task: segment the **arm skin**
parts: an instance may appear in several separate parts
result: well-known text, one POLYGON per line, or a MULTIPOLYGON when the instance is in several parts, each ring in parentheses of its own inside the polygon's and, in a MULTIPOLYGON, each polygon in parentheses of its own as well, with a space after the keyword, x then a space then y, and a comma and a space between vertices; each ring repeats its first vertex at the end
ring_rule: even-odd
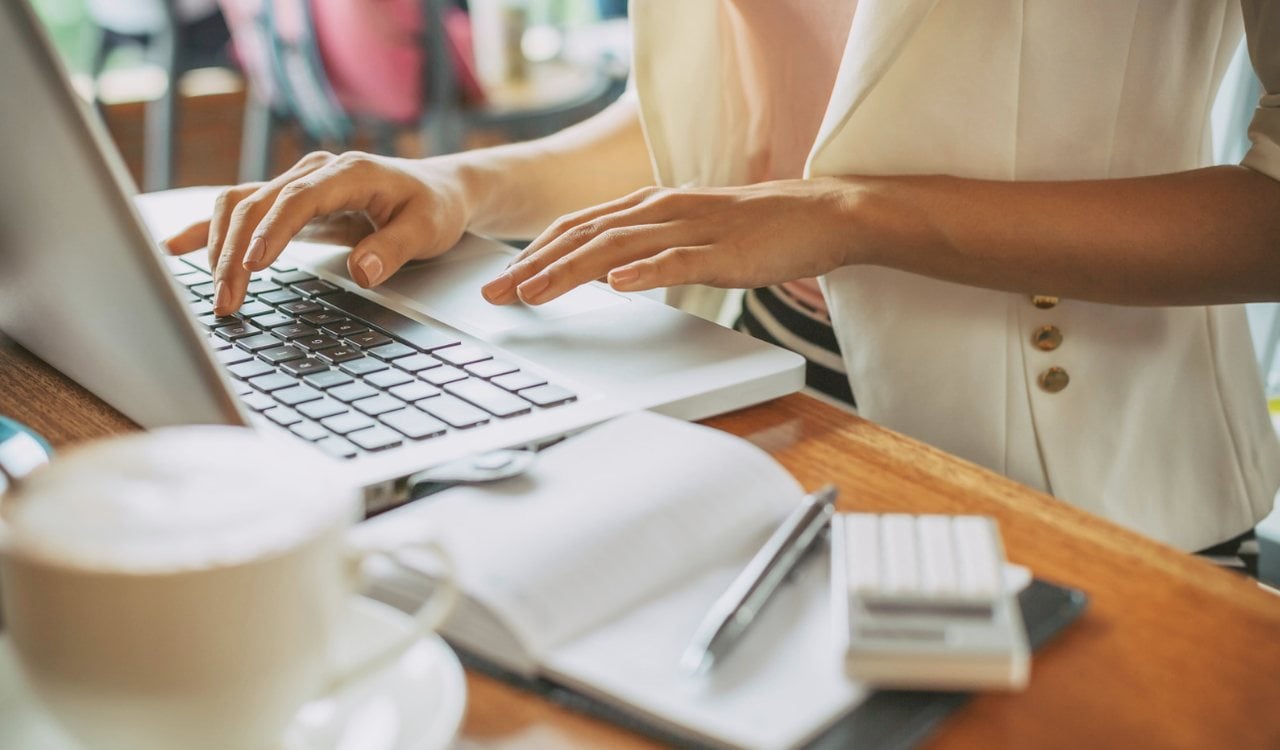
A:
POLYGON ((266 268, 294 236, 355 245, 347 264, 353 278, 364 287, 379 284, 411 259, 433 257, 450 249, 467 228, 500 236, 533 236, 555 218, 652 183, 652 172, 634 101, 626 97, 593 118, 541 140, 418 160, 402 159, 351 152, 337 156, 324 152, 311 153, 271 182, 237 186, 222 192, 210 219, 193 224, 166 241, 169 251, 178 255, 206 247, 215 283, 215 310, 220 316, 232 313, 243 303, 250 272, 266 268))
POLYGON ((693 282, 725 287, 752 287, 820 274, 845 265, 879 265, 988 289, 1045 294, 1122 305, 1194 305, 1280 300, 1280 182, 1243 167, 1224 166, 1143 178, 1061 182, 997 182, 941 176, 843 177, 777 181, 739 188, 676 190, 650 188, 558 222, 526 249, 517 263, 484 289, 491 302, 543 303, 588 280, 607 275, 612 286, 625 292, 693 282))

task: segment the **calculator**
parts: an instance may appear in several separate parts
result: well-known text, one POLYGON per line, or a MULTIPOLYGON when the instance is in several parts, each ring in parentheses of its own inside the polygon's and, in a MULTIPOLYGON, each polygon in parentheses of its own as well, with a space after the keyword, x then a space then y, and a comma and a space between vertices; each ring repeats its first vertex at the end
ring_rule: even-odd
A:
POLYGON ((846 672, 854 679, 874 687, 957 690, 976 689, 1018 689, 1026 685, 1029 675, 1029 646, 1017 599, 1005 580, 1005 558, 995 520, 981 516, 839 513, 832 518, 832 588, 836 638, 844 648, 846 672))

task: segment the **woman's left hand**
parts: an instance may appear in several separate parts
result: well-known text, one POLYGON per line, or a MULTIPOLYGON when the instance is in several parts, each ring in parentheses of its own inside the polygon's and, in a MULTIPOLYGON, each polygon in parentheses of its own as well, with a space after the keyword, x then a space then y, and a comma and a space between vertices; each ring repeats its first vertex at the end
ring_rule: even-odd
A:
POLYGON ((616 291, 636 291, 692 283, 728 288, 751 288, 820 275, 850 262, 858 241, 850 217, 860 192, 852 179, 827 178, 765 182, 743 187, 682 189, 646 188, 619 199, 562 217, 530 244, 502 274, 481 289, 491 303, 545 303, 586 282, 604 277, 616 291))

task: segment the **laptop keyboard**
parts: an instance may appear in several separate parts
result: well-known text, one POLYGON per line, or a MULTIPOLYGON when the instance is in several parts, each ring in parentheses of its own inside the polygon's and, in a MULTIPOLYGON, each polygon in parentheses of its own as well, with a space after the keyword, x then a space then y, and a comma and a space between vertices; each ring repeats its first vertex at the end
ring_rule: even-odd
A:
POLYGON ((295 268, 277 265, 251 279, 244 305, 232 316, 220 317, 213 315, 213 284, 208 270, 186 259, 167 259, 178 282, 186 288, 188 304, 207 331, 216 356, 233 377, 236 393, 248 408, 337 457, 349 458, 517 417, 576 401, 574 393, 445 331, 414 320, 295 268))

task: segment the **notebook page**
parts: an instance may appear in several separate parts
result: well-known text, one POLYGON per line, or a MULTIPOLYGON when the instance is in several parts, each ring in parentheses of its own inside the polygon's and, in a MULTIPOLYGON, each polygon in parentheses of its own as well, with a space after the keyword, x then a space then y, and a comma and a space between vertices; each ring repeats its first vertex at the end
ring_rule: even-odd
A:
POLYGON ((453 557, 462 591, 495 614, 513 633, 535 661, 557 643, 563 643, 676 586, 733 554, 748 539, 755 540, 775 526, 803 494, 794 479, 763 451, 727 433, 646 412, 626 415, 545 450, 526 476, 478 487, 459 487, 370 520, 359 530, 361 537, 438 538, 453 557))
POLYGON ((705 613, 750 557, 751 550, 745 548, 735 562, 715 567, 675 590, 557 649, 544 660, 543 672, 584 692, 648 715, 662 725, 675 725, 712 743, 745 748, 787 748, 806 743, 869 695, 869 690, 844 676, 844 657, 832 636, 828 554, 815 554, 804 561, 795 578, 782 586, 735 648, 705 676, 688 677, 677 668, 680 657, 705 613))

